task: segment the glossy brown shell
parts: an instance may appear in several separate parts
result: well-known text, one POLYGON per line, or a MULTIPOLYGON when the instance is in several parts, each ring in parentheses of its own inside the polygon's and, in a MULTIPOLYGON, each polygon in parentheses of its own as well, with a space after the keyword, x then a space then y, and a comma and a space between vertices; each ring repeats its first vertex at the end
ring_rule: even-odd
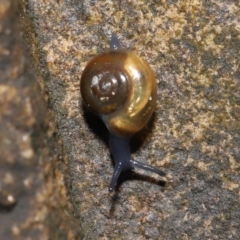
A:
POLYGON ((121 136, 131 136, 143 128, 150 118, 155 108, 157 91, 156 82, 153 72, 147 62, 130 51, 118 50, 110 50, 112 51, 105 52, 93 58, 87 65, 83 72, 80 84, 80 88, 83 101, 87 107, 101 117, 110 131, 115 134, 121 136))

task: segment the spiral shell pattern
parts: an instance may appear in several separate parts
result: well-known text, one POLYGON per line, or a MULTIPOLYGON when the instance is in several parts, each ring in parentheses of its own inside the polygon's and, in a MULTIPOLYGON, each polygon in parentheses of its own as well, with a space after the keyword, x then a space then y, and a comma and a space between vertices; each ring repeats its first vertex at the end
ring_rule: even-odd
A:
POLYGON ((100 116, 110 131, 115 134, 121 136, 131 136, 140 130, 149 120, 155 108, 157 91, 156 82, 154 75, 148 63, 130 51, 118 50, 110 50, 112 51, 105 52, 93 58, 87 65, 82 74, 80 85, 80 89, 83 101, 89 109, 100 116))

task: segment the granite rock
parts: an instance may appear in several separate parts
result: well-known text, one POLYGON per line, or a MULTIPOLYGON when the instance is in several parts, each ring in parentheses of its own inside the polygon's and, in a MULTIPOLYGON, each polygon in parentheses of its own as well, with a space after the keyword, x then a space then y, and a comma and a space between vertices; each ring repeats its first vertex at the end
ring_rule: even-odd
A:
POLYGON ((69 162, 70 189, 76 216, 83 235, 80 239, 180 239, 237 239, 240 233, 240 206, 239 202, 240 186, 240 70, 240 10, 239 1, 172 1, 168 0, 156 1, 102 1, 56 0, 47 1, 29 0, 24 2, 24 13, 33 26, 28 31, 34 33, 35 39, 32 49, 38 49, 33 54, 36 66, 40 73, 39 81, 56 118, 58 132, 62 139, 63 148, 69 162), (112 31, 117 34, 123 47, 136 53, 149 62, 156 75, 158 87, 158 95, 157 106, 154 117, 148 126, 133 138, 132 145, 133 155, 135 159, 151 164, 164 170, 168 174, 165 179, 139 171, 122 175, 117 191, 113 196, 108 193, 108 186, 113 170, 113 166, 107 142, 107 131, 99 119, 86 111, 81 101, 79 83, 82 71, 91 58, 109 48, 109 42, 112 31))

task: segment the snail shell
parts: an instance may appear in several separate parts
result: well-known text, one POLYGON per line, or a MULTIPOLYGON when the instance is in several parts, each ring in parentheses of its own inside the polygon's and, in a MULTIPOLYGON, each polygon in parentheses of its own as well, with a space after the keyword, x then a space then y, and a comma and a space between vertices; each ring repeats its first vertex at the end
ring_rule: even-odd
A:
POLYGON ((149 120, 155 108, 157 91, 155 76, 148 63, 130 51, 118 50, 110 50, 99 55, 90 60, 83 72, 80 84, 81 93, 83 101, 89 109, 100 116, 103 120, 110 132, 119 136, 130 137, 141 129, 149 120))

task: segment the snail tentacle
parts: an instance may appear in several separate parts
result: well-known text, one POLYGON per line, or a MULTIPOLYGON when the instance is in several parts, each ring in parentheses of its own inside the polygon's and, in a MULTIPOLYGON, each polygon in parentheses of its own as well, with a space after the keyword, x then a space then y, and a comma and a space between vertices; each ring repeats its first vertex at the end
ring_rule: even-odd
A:
POLYGON ((114 190, 117 183, 118 178, 120 175, 122 171, 122 165, 120 164, 116 165, 115 165, 114 169, 114 173, 113 173, 111 181, 109 187, 109 192, 112 192, 114 190))
POLYGON ((165 172, 164 172, 161 170, 150 165, 137 161, 133 159, 130 159, 131 164, 134 169, 136 167, 142 169, 152 172, 153 172, 161 176, 165 176, 166 175, 165 172))
POLYGON ((118 178, 122 171, 125 171, 133 168, 132 165, 129 160, 131 159, 130 146, 129 142, 130 140, 129 138, 123 137, 118 136, 110 132, 109 137, 109 144, 110 148, 114 161, 115 164, 114 171, 111 182, 109 188, 110 193, 115 187, 117 183, 118 178))
POLYGON ((109 186, 109 190, 111 193, 115 187, 117 183, 118 178, 122 171, 131 170, 135 168, 138 168, 153 172, 161 176, 165 176, 165 173, 161 170, 152 166, 149 165, 135 160, 131 158, 130 147, 130 138, 122 137, 118 136, 114 134, 110 133, 109 136, 109 141, 110 149, 114 159, 115 164, 114 171, 111 182, 109 186))

